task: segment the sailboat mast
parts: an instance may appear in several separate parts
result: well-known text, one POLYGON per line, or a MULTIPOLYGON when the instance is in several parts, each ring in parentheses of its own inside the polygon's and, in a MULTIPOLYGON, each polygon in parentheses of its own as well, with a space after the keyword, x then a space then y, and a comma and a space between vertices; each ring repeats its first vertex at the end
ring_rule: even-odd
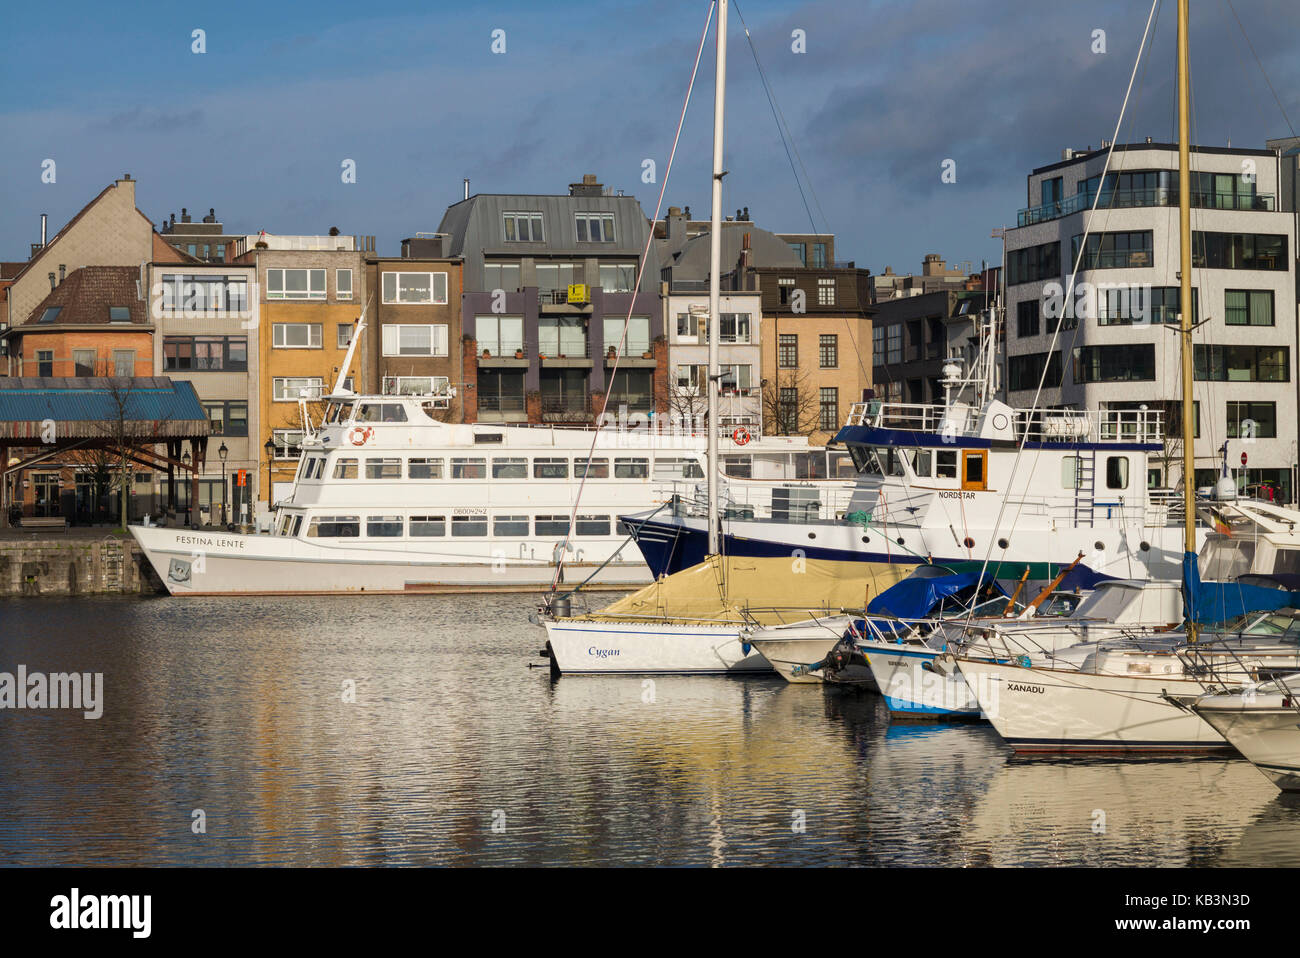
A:
POLYGON ((1196 553, 1194 498, 1195 494, 1193 377, 1192 308, 1192 255, 1190 206, 1191 184, 1189 126, 1189 77, 1188 26, 1189 0, 1178 0, 1177 50, 1178 64, 1179 182, 1180 304, 1180 324, 1182 400, 1181 404, 1185 524, 1185 553, 1196 553))
POLYGON ((707 412, 707 430, 708 553, 713 556, 719 553, 718 521, 719 425, 717 417, 719 374, 720 284, 722 229, 722 209, 723 143, 726 61, 727 0, 717 0, 715 95, 710 240, 709 311, 707 319, 708 367, 706 380, 707 412))

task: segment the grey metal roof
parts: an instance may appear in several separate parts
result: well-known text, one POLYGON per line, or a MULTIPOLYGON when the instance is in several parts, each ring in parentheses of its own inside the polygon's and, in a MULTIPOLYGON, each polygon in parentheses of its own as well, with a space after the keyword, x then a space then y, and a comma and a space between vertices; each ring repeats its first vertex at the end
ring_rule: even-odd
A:
MULTIPOLYGON (((587 196, 519 194, 477 194, 447 208, 437 232, 447 234, 444 251, 448 256, 463 256, 465 264, 464 287, 467 291, 484 289, 483 263, 486 255, 495 258, 510 256, 545 258, 632 258, 639 261, 651 227, 636 197, 609 195, 587 196), (577 242, 575 214, 581 212, 609 212, 614 214, 616 240, 611 243, 577 242), (503 215, 508 212, 541 212, 543 217, 543 240, 539 242, 506 242, 503 215)), ((657 259, 653 244, 641 287, 641 291, 657 291, 659 278, 657 259)))
MULTIPOLYGON (((787 242, 772 232, 758 228, 749 222, 723 222, 721 233, 721 269, 725 274, 737 265, 745 233, 750 235, 750 265, 754 267, 776 267, 803 268, 803 264, 787 242)), ((691 238, 682 245, 674 258, 667 251, 671 240, 657 240, 656 245, 661 249, 661 266, 672 268, 672 281, 686 281, 707 279, 710 267, 711 247, 711 235, 706 232, 691 238)))
POLYGON ((0 438, 41 440, 42 424, 46 419, 60 424, 55 433, 62 439, 106 436, 106 424, 116 421, 122 413, 130 422, 151 424, 151 435, 173 438, 207 436, 210 429, 208 418, 191 382, 161 377, 118 378, 51 378, 24 377, 20 378, 0 378, 0 438))

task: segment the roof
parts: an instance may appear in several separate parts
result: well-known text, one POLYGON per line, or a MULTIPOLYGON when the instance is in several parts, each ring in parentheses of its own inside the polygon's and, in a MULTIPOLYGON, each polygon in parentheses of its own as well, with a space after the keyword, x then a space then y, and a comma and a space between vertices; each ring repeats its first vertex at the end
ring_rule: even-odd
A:
POLYGON ((131 266, 87 266, 75 270, 53 289, 21 323, 26 326, 111 325, 127 325, 124 321, 112 322, 109 307, 125 307, 129 312, 130 324, 145 324, 149 320, 146 304, 140 297, 137 287, 140 270, 131 266), (56 308, 60 311, 49 321, 42 324, 41 319, 48 309, 56 308))
MULTIPOLYGON (((803 264, 788 243, 775 234, 757 227, 750 222, 734 223, 723 223, 721 233, 721 268, 723 272, 730 271, 738 262, 744 237, 747 233, 750 240, 750 265, 756 267, 802 268, 803 264)), ((657 240, 662 267, 672 267, 674 281, 707 279, 710 271, 711 235, 706 232, 687 239, 675 254, 669 254, 669 240, 657 240)))
MULTIPOLYGON (((23 378, 0 378, 0 439, 20 439, 40 441, 48 420, 58 424, 54 433, 61 439, 106 437, 108 425, 117 421, 123 412, 129 422, 147 425, 148 436, 179 438, 206 436, 211 428, 208 419, 191 382, 164 377, 113 378, 23 378)), ((144 427, 132 431, 139 438, 146 434, 144 427)))

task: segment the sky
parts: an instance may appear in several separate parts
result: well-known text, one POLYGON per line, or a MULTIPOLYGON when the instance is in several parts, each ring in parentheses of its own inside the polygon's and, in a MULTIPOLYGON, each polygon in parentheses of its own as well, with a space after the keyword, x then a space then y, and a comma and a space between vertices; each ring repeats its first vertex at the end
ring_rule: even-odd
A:
MULTIPOLYGON (((137 205, 156 224, 186 206, 197 221, 213 206, 228 232, 374 234, 379 253, 397 254, 401 238, 434 230, 469 176, 472 192, 562 193, 585 173, 638 198, 652 216, 709 3, 705 0, 619 0, 358 4, 110 4, 70 1, 53 8, 36 4, 10 6, 0 44, 0 260, 25 260, 46 211, 53 233, 110 182, 128 171, 137 181, 137 205), (55 183, 41 181, 47 159, 54 160, 55 183), (355 162, 355 183, 342 182, 346 160, 355 162), (643 182, 647 160, 655 161, 654 182, 643 182), (194 52, 196 30, 203 30, 204 53, 194 52)), ((975 269, 1002 254, 990 230, 1015 223, 1032 169, 1058 161, 1063 148, 1097 147, 1114 132, 1151 4, 1144 0, 1067 3, 1038 0, 742 0, 730 13, 723 209, 747 207, 757 225, 777 232, 834 232, 837 258, 879 271, 916 272, 927 252, 975 269), (792 138, 788 155, 740 21, 742 16, 792 138)), ((1259 148, 1300 121, 1300 5, 1293 0, 1194 0, 1191 33, 1195 142, 1259 148), (1262 72, 1232 15, 1234 7, 1263 66, 1262 72)), ((1150 50, 1136 83, 1119 141, 1174 140, 1175 0, 1162 0, 1150 50)), ((704 219, 709 207, 714 59, 710 37, 664 200, 704 219)))

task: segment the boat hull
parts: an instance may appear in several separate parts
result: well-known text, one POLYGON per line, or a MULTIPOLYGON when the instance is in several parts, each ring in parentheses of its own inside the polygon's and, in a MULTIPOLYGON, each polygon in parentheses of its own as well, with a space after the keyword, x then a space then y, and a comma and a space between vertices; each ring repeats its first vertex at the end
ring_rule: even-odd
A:
POLYGON ((1205 721, 1211 725, 1281 790, 1288 792, 1300 792, 1300 713, 1294 707, 1260 708, 1225 708, 1197 703, 1193 708, 1205 721))
POLYGON ((960 658, 955 663, 985 713, 1003 739, 1017 752, 1209 752, 1232 748, 1222 735, 1198 716, 1169 702, 1163 695, 1194 697, 1203 694, 1206 688, 1196 680, 1177 676, 1112 674, 1056 669, 1029 669, 1016 665, 960 658))
POLYGON ((812 622, 761 629, 754 632, 751 638, 752 644, 781 676, 793 684, 819 684, 830 681, 836 684, 861 685, 874 690, 875 683, 868 669, 856 664, 851 664, 829 676, 822 670, 808 670, 807 666, 820 663, 840 641, 848 622, 846 618, 840 617, 824 622, 812 622))
POLYGON ((897 644, 874 640, 861 640, 856 644, 866 658, 874 679, 891 714, 898 718, 976 720, 981 718, 980 706, 961 673, 939 674, 926 667, 940 654, 919 644, 897 644))
MULTIPOLYGON (((426 592, 507 592, 549 587, 556 576, 554 564, 487 555, 477 559, 451 554, 361 548, 286 537, 133 526, 129 529, 169 593, 175 596, 368 593, 395 594, 426 592)), ((599 571, 588 587, 633 588, 651 580, 644 562, 612 562, 599 571)), ((581 583, 598 568, 598 563, 565 563, 564 582, 581 583)))
POLYGON ((563 619, 545 621, 549 651, 555 668, 562 674, 749 674, 772 673, 772 666, 757 649, 742 640, 740 625, 678 624, 651 622, 563 619))

